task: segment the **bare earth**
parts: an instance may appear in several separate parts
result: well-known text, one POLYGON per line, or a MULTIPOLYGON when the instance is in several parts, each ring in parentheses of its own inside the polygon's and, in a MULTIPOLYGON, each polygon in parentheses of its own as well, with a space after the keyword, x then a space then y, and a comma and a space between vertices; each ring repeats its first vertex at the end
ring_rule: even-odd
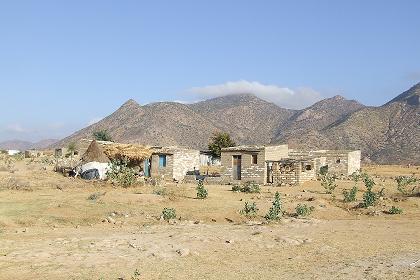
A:
MULTIPOLYGON (((126 189, 116 188, 106 183, 67 178, 52 172, 52 166, 37 160, 15 161, 9 168, 0 162, 0 279, 216 279, 420 279, 420 197, 401 197, 391 176, 420 174, 419 167, 379 166, 365 168, 370 174, 375 176, 377 192, 384 186, 386 197, 373 209, 354 209, 355 203, 343 203, 342 189, 354 186, 352 181, 339 181, 334 197, 325 194, 319 182, 311 182, 299 187, 263 187, 260 194, 231 193, 230 186, 207 186, 210 198, 203 200, 196 199, 195 185, 166 185, 166 195, 158 195, 153 192, 163 187, 141 186, 126 189), (293 214, 298 203, 314 206, 315 210, 309 218, 298 218, 288 215, 279 222, 267 224, 263 217, 270 206, 276 191, 280 191, 286 212, 293 214), (246 218, 239 213, 246 201, 255 202, 260 210, 255 218, 246 218), (175 207, 179 219, 170 223, 159 220, 163 207, 175 207), (394 205, 404 209, 402 215, 389 215, 382 212, 394 205), (87 199, 90 195, 97 192, 101 194, 97 200, 87 199)), ((364 187, 360 184, 357 198, 361 201, 364 187)))

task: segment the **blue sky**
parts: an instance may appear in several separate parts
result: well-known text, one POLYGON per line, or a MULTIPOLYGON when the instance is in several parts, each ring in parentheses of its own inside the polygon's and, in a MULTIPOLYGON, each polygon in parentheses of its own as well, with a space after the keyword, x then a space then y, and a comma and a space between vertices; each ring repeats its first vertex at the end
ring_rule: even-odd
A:
POLYGON ((175 100, 190 102, 224 94, 248 91, 285 107, 302 108, 322 98, 338 94, 350 99, 356 99, 367 105, 380 105, 420 81, 420 1, 237 1, 233 0, 183 1, 88 1, 0 0, 0 94, 2 106, 0 112, 0 141, 16 138, 35 141, 40 139, 62 137, 112 112, 130 97, 142 104, 158 101, 175 100))

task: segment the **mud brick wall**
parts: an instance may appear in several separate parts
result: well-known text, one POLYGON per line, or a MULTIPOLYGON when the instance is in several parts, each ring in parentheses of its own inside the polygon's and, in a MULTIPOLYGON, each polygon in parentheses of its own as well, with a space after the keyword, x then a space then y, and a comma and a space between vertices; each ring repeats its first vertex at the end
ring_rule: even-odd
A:
POLYGON ((285 158, 288 158, 288 154, 289 148, 288 150, 288 145, 279 145, 275 146, 266 146, 265 149, 265 160, 268 161, 278 161, 285 158))
POLYGON ((166 167, 159 167, 159 154, 153 154, 151 160, 151 177, 154 178, 162 178, 166 180, 173 180, 173 172, 174 160, 174 156, 169 154, 166 155, 166 167))
POLYGON ((194 171, 194 167, 198 171, 200 167, 200 154, 198 150, 193 150, 181 149, 183 150, 178 150, 174 151, 173 178, 178 181, 179 181, 183 180, 185 176, 188 171, 194 171))

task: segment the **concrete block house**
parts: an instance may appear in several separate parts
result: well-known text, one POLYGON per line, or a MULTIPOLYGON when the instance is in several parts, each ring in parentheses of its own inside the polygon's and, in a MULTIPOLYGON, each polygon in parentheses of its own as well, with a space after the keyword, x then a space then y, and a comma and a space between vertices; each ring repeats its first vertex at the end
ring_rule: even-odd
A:
POLYGON ((157 148, 155 147, 151 157, 150 164, 150 176, 153 178, 158 178, 168 180, 182 181, 188 172, 198 170, 200 166, 200 153, 198 150, 188 149, 177 147, 163 147, 157 148))
POLYGON ((266 161, 280 160, 288 157, 288 145, 279 145, 277 146, 241 146, 225 148, 221 150, 221 163, 223 167, 222 176, 226 179, 223 181, 238 181, 242 182, 253 181, 264 184, 266 183, 267 173, 266 161))

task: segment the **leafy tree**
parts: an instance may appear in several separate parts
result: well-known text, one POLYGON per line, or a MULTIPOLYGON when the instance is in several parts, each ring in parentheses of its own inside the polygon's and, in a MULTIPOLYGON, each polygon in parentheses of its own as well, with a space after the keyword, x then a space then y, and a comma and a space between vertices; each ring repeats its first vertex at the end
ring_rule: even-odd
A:
POLYGON ((107 130, 101 130, 93 133, 94 138, 98 141, 107 141, 111 142, 113 141, 111 136, 110 135, 107 130))
POLYGON ((76 143, 75 142, 71 142, 70 144, 69 142, 68 148, 68 152, 70 156, 73 156, 75 153, 77 149, 76 143))
POLYGON ((236 146, 236 144, 231 138, 229 134, 224 132, 218 132, 214 133, 210 140, 208 147, 214 157, 220 157, 221 153, 221 149, 224 148, 236 146))

